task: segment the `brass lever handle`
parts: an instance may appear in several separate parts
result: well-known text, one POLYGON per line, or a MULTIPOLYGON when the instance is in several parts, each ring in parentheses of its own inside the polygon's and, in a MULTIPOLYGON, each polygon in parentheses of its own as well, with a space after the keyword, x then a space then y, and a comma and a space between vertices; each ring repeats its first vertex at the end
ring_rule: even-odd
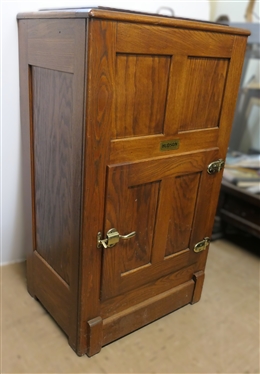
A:
POLYGON ((126 240, 131 238, 135 236, 136 234, 136 232, 134 231, 126 235, 120 235, 119 233, 119 238, 122 238, 120 239, 126 240))
POLYGON ((108 230, 106 239, 101 239, 101 232, 98 232, 97 237, 97 248, 99 248, 103 246, 104 248, 108 248, 112 247, 119 242, 119 239, 127 240, 135 236, 136 234, 136 232, 134 231, 126 235, 120 235, 116 229, 114 228, 108 230))

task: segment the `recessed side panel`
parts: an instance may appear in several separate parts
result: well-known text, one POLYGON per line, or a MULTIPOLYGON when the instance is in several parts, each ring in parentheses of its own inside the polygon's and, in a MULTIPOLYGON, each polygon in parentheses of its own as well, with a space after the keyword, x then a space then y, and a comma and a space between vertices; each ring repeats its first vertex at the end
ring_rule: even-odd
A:
POLYGON ((113 137, 118 138, 134 136, 149 135, 163 133, 168 84, 171 56, 149 55, 121 54, 116 54, 116 110, 115 127, 113 130, 113 137))
POLYGON ((187 66, 185 84, 185 92, 182 109, 182 116, 179 131, 185 131, 218 127, 219 125, 220 116, 226 81, 229 63, 229 59, 221 58, 193 57, 189 56, 186 62, 187 66))
POLYGON ((76 177, 79 173, 80 165, 75 161, 79 158, 80 152, 75 141, 80 134, 76 134, 73 124, 73 74, 36 67, 32 67, 32 89, 33 109, 32 120, 33 124, 34 146, 35 196, 36 250, 59 275, 66 283, 70 285, 71 259, 73 249, 78 248, 80 200, 80 188, 76 177))

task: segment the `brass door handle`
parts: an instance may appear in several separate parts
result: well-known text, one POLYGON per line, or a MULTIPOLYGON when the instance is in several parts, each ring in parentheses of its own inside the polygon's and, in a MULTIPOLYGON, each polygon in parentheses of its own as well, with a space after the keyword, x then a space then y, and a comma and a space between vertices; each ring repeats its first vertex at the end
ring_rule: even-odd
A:
POLYGON ((119 238, 122 238, 120 239, 126 240, 131 238, 135 236, 136 234, 136 232, 134 231, 126 235, 120 235, 119 233, 119 238))
POLYGON ((127 240, 130 239, 136 235, 136 232, 134 231, 126 235, 120 235, 116 229, 114 228, 108 230, 106 239, 101 239, 101 232, 98 232, 97 237, 97 248, 100 248, 102 245, 104 248, 108 248, 112 247, 119 242, 119 239, 127 240))

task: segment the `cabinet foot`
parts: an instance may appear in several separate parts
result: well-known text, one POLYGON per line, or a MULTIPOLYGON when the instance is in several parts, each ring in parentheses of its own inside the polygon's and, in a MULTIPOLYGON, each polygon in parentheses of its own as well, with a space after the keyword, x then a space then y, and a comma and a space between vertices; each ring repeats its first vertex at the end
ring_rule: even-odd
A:
POLYGON ((100 352, 101 348, 102 348, 103 336, 103 321, 101 317, 97 317, 87 322, 87 355, 90 357, 100 352))
POLYGON ((205 275, 204 271, 200 271, 195 273, 194 272, 193 279, 195 283, 193 297, 191 303, 192 304, 193 304, 199 301, 201 297, 202 289, 204 281, 205 275))

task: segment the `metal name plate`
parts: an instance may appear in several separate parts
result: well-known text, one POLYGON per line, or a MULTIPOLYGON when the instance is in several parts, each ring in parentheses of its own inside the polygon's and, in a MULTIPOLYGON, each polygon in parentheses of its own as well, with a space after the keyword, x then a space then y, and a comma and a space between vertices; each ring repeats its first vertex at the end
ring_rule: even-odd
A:
POLYGON ((179 139, 175 139, 171 140, 163 141, 160 143, 160 151, 166 151, 175 150, 179 148, 179 143, 180 143, 179 139))

